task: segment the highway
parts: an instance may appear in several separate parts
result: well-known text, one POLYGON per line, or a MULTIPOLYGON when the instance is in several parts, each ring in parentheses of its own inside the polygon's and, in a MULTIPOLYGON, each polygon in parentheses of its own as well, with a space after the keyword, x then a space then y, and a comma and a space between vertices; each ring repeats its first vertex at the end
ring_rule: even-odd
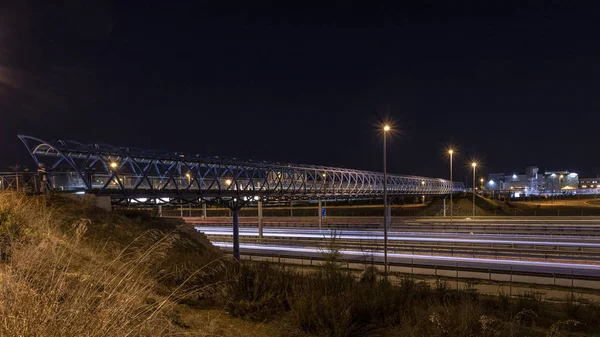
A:
MULTIPOLYGON (((465 269, 471 269, 518 272, 522 273, 568 275, 600 278, 600 266, 587 264, 529 261, 507 260, 501 260, 477 258, 434 256, 388 253, 389 264, 396 264, 445 267, 459 267, 465 269)), ((293 246, 272 246, 256 244, 241 243, 242 254, 252 253, 256 254, 295 257, 310 257, 317 258, 322 257, 323 252, 312 248, 305 248, 293 246)), ((382 262, 384 253, 376 252, 366 252, 346 250, 339 250, 342 258, 357 262, 368 262, 375 261, 382 262)), ((212 242, 216 246, 230 250, 232 246, 230 242, 212 242)))
MULTIPOLYGON (((392 216, 392 223, 401 225, 406 224, 491 224, 495 225, 508 224, 513 224, 568 225, 573 225, 577 224, 586 225, 600 225, 600 217, 568 217, 544 216, 532 217, 496 216, 470 217, 455 217, 451 220, 450 217, 408 217, 392 216)), ((323 219, 323 223, 332 224, 382 224, 382 218, 371 216, 328 216, 323 219)), ((279 223, 316 224, 318 221, 318 217, 304 216, 265 216, 262 223, 279 223)), ((184 217, 189 223, 231 223, 231 217, 184 217)), ((239 216, 239 223, 257 224, 257 216, 239 216)))
MULTIPOLYGON (((397 232, 393 231, 388 233, 388 240, 392 241, 415 242, 456 243, 483 244, 503 244, 537 246, 582 247, 596 249, 600 249, 600 238, 591 243, 585 241, 586 237, 564 236, 555 236, 516 234, 509 235, 503 234, 456 234, 451 237, 446 237, 449 233, 431 232, 397 232), (574 241, 557 241, 569 239, 574 241)), ((384 240, 382 231, 358 230, 329 230, 286 228, 266 228, 263 232, 264 237, 294 238, 327 239, 335 238, 345 240, 384 240)), ((232 236, 232 229, 225 227, 215 227, 195 226, 196 229, 208 235, 232 236)), ((240 228, 240 236, 246 236, 255 237, 259 236, 258 229, 254 228, 240 228)))
MULTIPOLYGON (((451 223, 449 219, 441 218, 392 218, 392 232, 418 232, 422 233, 437 232, 447 234, 454 233, 471 234, 500 234, 504 235, 533 234, 542 234, 546 236, 568 236, 580 238, 587 237, 593 239, 600 238, 600 220, 596 218, 528 218, 475 218, 471 220, 456 219, 451 223)), ((338 217, 329 219, 323 223, 323 228, 331 228, 339 230, 363 230, 367 229, 376 230, 382 227, 381 218, 361 217, 338 217)), ((271 218, 263 219, 263 228, 285 228, 318 229, 318 225, 313 217, 305 217, 287 218, 283 217, 271 218)), ((209 227, 216 226, 231 227, 231 218, 185 218, 186 222, 196 226, 209 227)), ((256 217, 240 218, 240 228, 254 228, 258 226, 256 217)))
MULTIPOLYGON (((517 231, 512 234, 468 232, 461 231, 453 232, 436 231, 439 225, 428 229, 424 228, 420 231, 391 231, 388 236, 389 260, 391 264, 445 267, 454 267, 464 269, 505 271, 538 274, 553 274, 589 277, 600 277, 600 236, 590 235, 548 235, 541 231, 517 231)), ((333 238, 343 258, 356 262, 383 260, 383 234, 381 230, 351 229, 279 228, 268 227, 263 229, 263 239, 259 238, 258 229, 253 227, 241 227, 240 234, 242 255, 247 254, 309 258, 322 258, 333 238)), ((195 228, 208 236, 215 245, 227 249, 231 247, 232 228, 218 225, 196 225, 195 228)), ((554 227, 568 230, 572 228, 562 224, 554 227)), ((527 224, 522 224, 523 228, 528 228, 527 224)))

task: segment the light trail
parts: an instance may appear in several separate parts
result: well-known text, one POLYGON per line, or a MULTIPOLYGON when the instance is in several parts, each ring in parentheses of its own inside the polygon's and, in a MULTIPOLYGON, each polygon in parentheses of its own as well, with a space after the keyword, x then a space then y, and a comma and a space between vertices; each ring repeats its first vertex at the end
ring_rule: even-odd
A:
MULTIPOLYGON (((540 241, 526 240, 516 240, 509 238, 501 240, 497 239, 461 238, 456 238, 416 236, 397 235, 400 234, 392 231, 387 239, 395 241, 420 242, 453 243, 519 245, 542 246, 578 247, 591 248, 600 248, 600 243, 557 241, 548 241, 548 237, 540 236, 540 241)), ((378 231, 364 231, 342 230, 337 231, 329 230, 277 229, 265 229, 263 233, 263 237, 296 238, 321 239, 335 238, 337 239, 360 240, 383 240, 383 235, 380 235, 378 231)), ((207 235, 216 235, 229 236, 233 234, 231 228, 215 227, 205 227, 197 226, 196 229, 207 235)), ((258 236, 258 230, 254 228, 240 228, 240 235, 247 236, 258 236)))
MULTIPOLYGON (((414 255, 408 254, 388 253, 388 257, 391 262, 417 264, 435 266, 440 266, 469 268, 487 270, 498 270, 522 272, 529 272, 565 274, 571 274, 579 276, 583 276, 600 277, 600 265, 552 262, 514 260, 500 260, 481 258, 453 257, 443 256, 414 255)), ((324 250, 316 248, 303 248, 294 246, 280 245, 276 246, 256 244, 241 243, 240 248, 247 252, 255 252, 265 254, 287 255, 291 257, 299 253, 306 254, 306 256, 318 257, 323 255, 324 250)), ((374 252, 365 252, 346 250, 339 250, 340 254, 344 257, 357 259, 364 258, 363 262, 376 258, 378 261, 382 259, 384 253, 374 252)), ((228 242, 213 242, 213 245, 224 248, 231 248, 232 244, 228 242)))
MULTIPOLYGON (((496 237, 500 239, 508 238, 533 239, 535 238, 543 240, 553 239, 561 239, 566 240, 570 239, 600 241, 600 236, 568 235, 544 234, 539 235, 533 234, 511 233, 498 233, 452 232, 448 231, 444 232, 416 231, 393 231, 388 235, 409 236, 430 236, 434 237, 438 236, 453 237, 466 237, 470 238, 477 237, 493 238, 496 237)), ((345 233, 349 232, 360 233, 359 235, 376 235, 381 234, 381 231, 376 231, 369 229, 360 229, 356 230, 346 229, 317 229, 297 227, 291 228, 278 228, 270 227, 264 229, 264 232, 280 233, 284 233, 295 230, 301 231, 307 233, 322 235, 330 235, 334 232, 339 233, 345 233)), ((210 224, 214 226, 195 225, 196 230, 225 231, 229 230, 230 224, 223 226, 215 226, 210 224)), ((258 235, 257 227, 241 227, 239 231, 253 235, 258 235)), ((428 228, 421 228, 424 230, 428 228)))

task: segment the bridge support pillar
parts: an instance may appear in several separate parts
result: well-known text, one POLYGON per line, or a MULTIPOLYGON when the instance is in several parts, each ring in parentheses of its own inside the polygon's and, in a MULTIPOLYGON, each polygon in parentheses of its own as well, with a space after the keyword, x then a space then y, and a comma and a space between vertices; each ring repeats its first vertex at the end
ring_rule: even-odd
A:
POLYGON ((240 260, 239 236, 239 230, 238 215, 239 209, 238 207, 234 207, 230 210, 232 210, 233 224, 233 256, 236 260, 240 260))
POLYGON ((322 227, 322 202, 320 198, 318 201, 318 225, 319 231, 322 227))
POLYGON ((224 204, 230 211, 232 216, 233 228, 233 256, 236 260, 240 260, 240 251, 239 228, 239 218, 238 220, 239 211, 247 202, 242 202, 235 198, 232 200, 221 200, 224 204))
POLYGON ((446 198, 444 198, 443 201, 443 217, 446 217, 446 198))
POLYGON ((162 217, 162 205, 158 205, 158 216, 161 217, 162 217))
POLYGON ((258 226, 259 238, 263 238, 263 226, 262 222, 263 216, 262 204, 262 200, 259 200, 258 203, 258 226))
POLYGON ((206 203, 202 203, 202 218, 205 219, 207 218, 207 212, 206 203))

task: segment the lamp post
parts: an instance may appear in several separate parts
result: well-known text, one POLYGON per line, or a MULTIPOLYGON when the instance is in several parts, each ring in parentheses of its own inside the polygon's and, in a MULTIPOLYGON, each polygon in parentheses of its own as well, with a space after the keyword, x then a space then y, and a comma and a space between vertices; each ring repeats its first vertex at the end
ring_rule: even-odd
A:
POLYGON ((472 215, 474 218, 475 214, 475 185, 476 181, 475 179, 476 173, 476 169, 477 163, 475 162, 474 162, 471 164, 473 169, 473 186, 472 190, 473 196, 473 213, 472 215))
POLYGON ((453 179, 452 164, 453 152, 454 152, 451 148, 448 152, 450 157, 450 216, 451 224, 453 221, 453 179))
POLYGON ((384 200, 384 267, 385 275, 387 275, 388 271, 387 245, 388 243, 388 211, 387 188, 387 170, 386 139, 387 134, 390 130, 390 126, 386 124, 383 127, 383 178, 384 200))
POLYGON ((561 174, 559 177, 560 178, 559 181, 558 187, 558 191, 559 193, 562 188, 563 179, 564 175, 561 174))
POLYGON ((114 177, 116 181, 113 181, 114 186, 119 184, 119 177, 117 176, 117 172, 119 165, 117 162, 110 162, 109 167, 110 167, 111 175, 109 179, 112 180, 113 178, 114 177))

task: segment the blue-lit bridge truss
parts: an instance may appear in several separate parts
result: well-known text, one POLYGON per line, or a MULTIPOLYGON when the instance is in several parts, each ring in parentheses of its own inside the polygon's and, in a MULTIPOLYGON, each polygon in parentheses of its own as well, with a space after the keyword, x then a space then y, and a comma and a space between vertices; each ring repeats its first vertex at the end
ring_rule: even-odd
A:
MULTIPOLYGON (((383 173, 320 166, 276 163, 259 161, 229 159, 213 156, 203 156, 185 153, 143 150, 138 148, 116 147, 105 144, 84 144, 73 141, 62 141, 48 142, 29 136, 19 135, 21 140, 27 148, 36 164, 43 164, 46 170, 48 188, 61 191, 83 191, 100 195, 109 195, 117 203, 135 202, 152 204, 171 203, 195 203, 216 200, 246 200, 297 199, 382 197, 383 192, 383 173)), ((425 195, 440 195, 464 191, 464 184, 457 182, 452 184, 445 179, 400 175, 387 175, 388 196, 425 195)))

